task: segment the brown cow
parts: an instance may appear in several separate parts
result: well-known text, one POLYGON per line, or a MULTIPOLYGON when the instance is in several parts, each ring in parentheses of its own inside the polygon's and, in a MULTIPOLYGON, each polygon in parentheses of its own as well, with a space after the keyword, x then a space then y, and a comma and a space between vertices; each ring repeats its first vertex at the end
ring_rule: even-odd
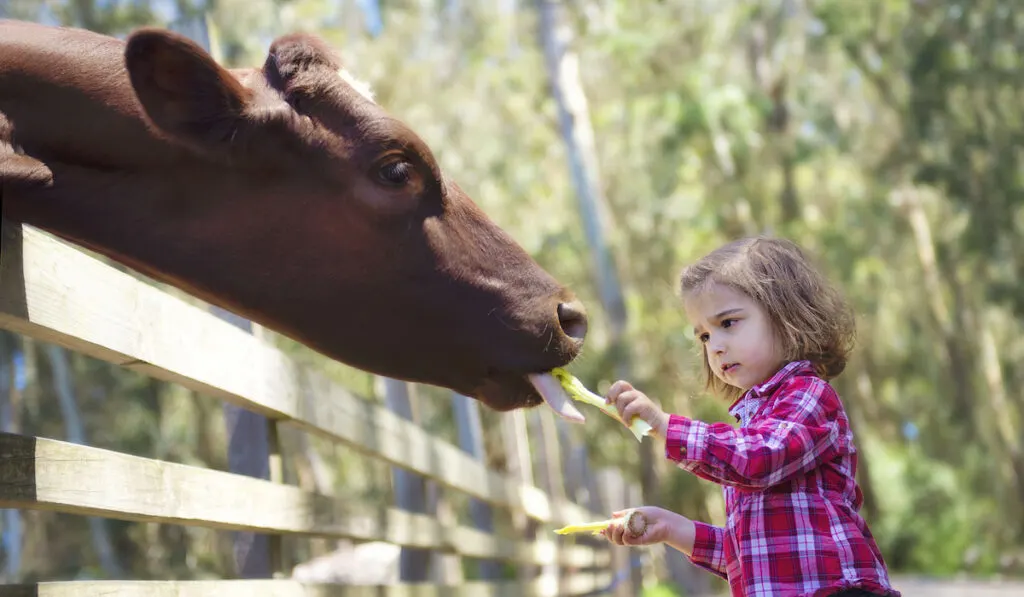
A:
MULTIPOLYGON (((123 41, 82 30, 0 20, 0 177, 4 217, 44 229, 284 334, 332 358, 373 373, 451 388, 501 411, 540 403, 527 377, 570 362, 580 351, 588 323, 582 305, 486 216, 441 169, 423 140, 354 87, 333 52, 317 37, 295 34, 274 40, 262 69, 225 70, 194 42, 165 30, 142 29, 123 41)), ((556 410, 564 410, 564 395, 553 398, 556 410)))

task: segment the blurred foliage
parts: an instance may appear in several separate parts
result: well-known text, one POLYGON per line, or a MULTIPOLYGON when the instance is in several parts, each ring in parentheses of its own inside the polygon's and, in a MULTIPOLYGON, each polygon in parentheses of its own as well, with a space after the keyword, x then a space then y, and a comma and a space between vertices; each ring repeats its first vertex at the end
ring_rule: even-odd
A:
MULTIPOLYGON (((859 347, 847 371, 836 382, 856 426, 867 515, 884 554, 896 572, 1024 574, 1024 464, 1021 389, 1024 379, 1024 149, 1024 78, 1019 57, 1024 49, 1024 9, 1012 0, 666 0, 658 2, 576 0, 568 4, 612 223, 612 241, 627 298, 636 385, 681 414, 728 421, 724 406, 704 394, 699 379, 699 353, 682 315, 675 286, 679 267, 731 238, 761 232, 786 235, 800 242, 849 296, 859 316, 859 347)), ((169 25, 181 14, 209 13, 215 43, 228 65, 260 65, 272 37, 295 29, 317 31, 338 47, 348 68, 372 84, 381 104, 411 125, 431 145, 444 168, 539 261, 591 305, 593 325, 586 352, 572 370, 600 392, 614 382, 605 328, 537 38, 537 8, 530 3, 285 0, 136 1, 110 0, 2 0, 9 16, 80 25, 120 35, 141 24, 169 25), (377 32, 366 6, 380 6, 383 26, 377 32)), ((225 458, 217 404, 81 359, 74 360, 90 442, 136 453, 223 468, 225 458)), ((700 519, 723 522, 719 490, 662 464, 662 491, 656 502, 700 519)), ((570 429, 588 447, 593 466, 620 465, 640 477, 633 439, 605 417, 593 416, 588 427, 570 429)), ((212 540, 194 530, 160 531, 194 534, 188 555, 147 556, 152 566, 164 556, 163 576, 199 577, 221 573, 212 540)), ((337 491, 371 492, 387 471, 316 445, 331 460, 337 491)), ((370 399, 380 399, 372 378, 278 338, 279 345, 370 399)), ((417 406, 429 431, 454 439, 449 397, 433 388, 421 388, 417 406)), ((59 437, 42 370, 32 400, 25 400, 25 430, 59 437)), ((33 565, 47 578, 90 574, 76 559, 33 565)), ((484 412, 491 458, 501 461, 497 413, 484 412)), ((119 535, 125 551, 138 539, 119 535)))

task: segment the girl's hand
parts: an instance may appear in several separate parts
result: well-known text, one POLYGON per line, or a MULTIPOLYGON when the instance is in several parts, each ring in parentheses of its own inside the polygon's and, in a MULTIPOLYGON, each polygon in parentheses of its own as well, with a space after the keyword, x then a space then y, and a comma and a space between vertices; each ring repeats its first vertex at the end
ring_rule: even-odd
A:
POLYGON ((638 546, 655 544, 663 542, 688 554, 692 551, 695 530, 692 520, 674 512, 653 506, 645 506, 616 512, 612 516, 616 522, 600 532, 611 543, 622 546, 638 546), (626 516, 632 513, 631 520, 626 516))
POLYGON ((616 407, 623 421, 628 424, 635 415, 648 423, 659 437, 665 438, 668 424, 669 416, 646 395, 632 386, 629 382, 620 379, 612 385, 606 397, 606 402, 616 407))

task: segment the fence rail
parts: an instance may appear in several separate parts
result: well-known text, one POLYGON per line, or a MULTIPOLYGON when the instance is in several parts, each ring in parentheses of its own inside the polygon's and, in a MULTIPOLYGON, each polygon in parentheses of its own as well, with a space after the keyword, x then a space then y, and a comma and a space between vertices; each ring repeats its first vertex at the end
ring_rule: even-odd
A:
MULTIPOLYGON (((285 423, 410 472, 541 525, 558 525, 607 516, 607 507, 598 512, 488 468, 480 460, 383 407, 360 398, 262 340, 209 313, 115 269, 72 246, 30 227, 4 222, 0 263, 0 327, 206 394, 263 415, 271 421, 271 481, 156 460, 51 439, 0 433, 0 507, 57 511, 67 513, 265 533, 379 541, 449 554, 539 566, 561 566, 572 574, 543 573, 537 578, 514 582, 468 582, 449 587, 415 584, 369 587, 300 584, 292 581, 68 582, 0 586, 3 595, 76 596, 90 594, 199 597, 209 595, 466 595, 585 594, 609 585, 613 564, 622 566, 622 557, 604 544, 554 537, 544 528, 535 540, 500 535, 379 504, 371 505, 312 492, 282 483, 275 426, 285 423)), ((621 507, 625 495, 610 498, 609 507, 621 507)), ((613 480, 619 494, 627 490, 613 480)))
POLYGON ((4 590, 3 595, 11 597, 92 597, 99 595, 106 597, 359 597, 518 597, 531 594, 584 594, 600 588, 604 584, 593 579, 581 578, 572 583, 568 593, 553 593, 541 583, 497 583, 469 582, 454 586, 413 584, 376 587, 302 584, 294 581, 272 580, 154 582, 71 582, 16 586, 4 590))

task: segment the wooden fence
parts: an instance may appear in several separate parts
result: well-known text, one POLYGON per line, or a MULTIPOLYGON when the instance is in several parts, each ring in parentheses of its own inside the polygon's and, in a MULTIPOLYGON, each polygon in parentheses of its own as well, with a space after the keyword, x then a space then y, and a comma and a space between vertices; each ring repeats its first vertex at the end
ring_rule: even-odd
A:
MULTIPOLYGON (((554 418, 547 411, 528 414, 543 433, 533 433, 534 445, 521 444, 514 450, 527 459, 531 450, 545 465, 544 491, 533 484, 529 461, 513 476, 488 469, 479 456, 433 436, 397 413, 355 396, 252 334, 119 271, 32 227, 4 223, 0 264, 0 327, 215 397, 267 419, 269 480, 162 461, 51 439, 0 432, 0 507, 254 532, 268 537, 272 578, 211 581, 82 581, 0 586, 0 595, 63 597, 89 595, 202 597, 324 595, 365 596, 638 594, 630 552, 584 537, 558 537, 550 531, 563 524, 605 518, 612 510, 636 502, 638 496, 614 470, 571 473, 573 486, 566 491, 564 462, 554 418), (284 483, 278 434, 284 424, 294 427, 452 490, 463 493, 487 508, 503 509, 527 524, 504 534, 389 505, 352 502, 284 483), (449 579, 446 585, 398 583, 384 586, 351 586, 302 583, 292 579, 283 535, 381 542, 454 556, 500 562, 520 573, 513 578, 482 580, 449 579), (579 505, 569 498, 579 495, 590 496, 579 505)), ((505 414, 506 433, 525 442, 527 414, 505 414)))

